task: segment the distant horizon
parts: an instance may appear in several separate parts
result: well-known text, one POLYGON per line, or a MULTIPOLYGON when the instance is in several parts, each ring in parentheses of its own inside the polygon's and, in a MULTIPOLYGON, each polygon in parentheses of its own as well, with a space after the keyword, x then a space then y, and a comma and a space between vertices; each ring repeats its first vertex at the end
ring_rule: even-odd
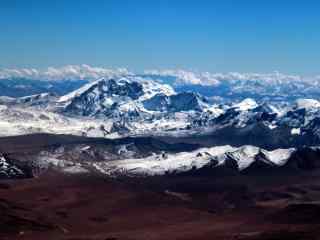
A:
POLYGON ((161 1, 97 0, 90 1, 86 0, 54 1, 32 0, 27 1, 15 0, 2 0, 0 4, 0 26, 2 30, 0 40, 0 68, 44 68, 51 66, 78 65, 84 63, 94 66, 107 66, 111 68, 123 67, 139 73, 145 69, 183 69, 213 72, 269 72, 277 71, 297 75, 315 75, 320 74, 318 66, 320 55, 318 44, 320 40, 320 32, 316 30, 320 24, 320 17, 318 13, 320 3, 316 1, 267 1, 237 0, 215 1, 203 0, 197 1, 165 0, 161 1))
POLYGON ((93 80, 104 77, 108 77, 129 75, 152 75, 162 77, 174 77, 181 80, 178 84, 197 85, 215 85, 222 81, 239 80, 249 80, 270 82, 271 81, 290 81, 297 82, 306 81, 310 82, 313 81, 320 82, 320 75, 303 75, 284 73, 278 71, 266 72, 239 72, 235 71, 225 72, 216 72, 182 69, 145 69, 141 71, 133 71, 124 67, 120 68, 111 68, 98 66, 94 66, 86 64, 82 64, 78 65, 64 65, 57 67, 52 66, 40 68, 0 68, 0 79, 22 78, 34 80, 93 80))

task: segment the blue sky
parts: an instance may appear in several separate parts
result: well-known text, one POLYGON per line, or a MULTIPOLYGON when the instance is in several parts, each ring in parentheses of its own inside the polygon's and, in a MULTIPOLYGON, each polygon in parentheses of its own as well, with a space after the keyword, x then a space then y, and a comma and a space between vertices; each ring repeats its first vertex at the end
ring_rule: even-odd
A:
POLYGON ((200 71, 223 72, 235 71, 242 72, 265 72, 278 71, 286 73, 311 75, 320 73, 320 50, 319 46, 320 38, 320 1, 277 0, 174 0, 49 0, 0 0, 0 68, 23 67, 35 67, 40 68, 70 64, 87 64, 108 67, 126 67, 131 70, 138 71, 145 69, 181 68, 200 71))

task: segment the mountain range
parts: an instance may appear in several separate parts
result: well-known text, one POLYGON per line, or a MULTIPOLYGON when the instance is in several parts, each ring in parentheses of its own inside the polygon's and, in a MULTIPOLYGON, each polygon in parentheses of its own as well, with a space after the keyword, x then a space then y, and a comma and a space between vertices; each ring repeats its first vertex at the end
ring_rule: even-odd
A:
MULTIPOLYGON (((77 135, 83 137, 102 137, 108 139, 119 139, 149 137, 158 141, 159 146, 143 155, 135 148, 131 149, 132 140, 123 145, 111 144, 113 149, 119 149, 117 154, 107 151, 97 150, 95 146, 84 146, 80 153, 69 153, 64 147, 58 158, 51 150, 45 155, 45 159, 55 165, 75 166, 78 170, 83 168, 83 163, 73 160, 65 160, 70 155, 81 156, 89 149, 93 149, 89 155, 96 156, 89 161, 85 161, 85 171, 89 169, 111 175, 123 173, 142 175, 168 174, 194 171, 196 169, 202 172, 209 167, 215 170, 227 166, 240 171, 253 166, 270 169, 283 166, 302 151, 312 156, 312 162, 319 153, 317 147, 320 141, 320 102, 314 99, 300 98, 293 101, 272 102, 246 98, 240 101, 224 102, 217 104, 215 100, 190 91, 178 92, 170 85, 144 77, 130 76, 103 78, 87 83, 76 89, 63 95, 50 92, 15 98, 6 96, 0 97, 0 124, 1 136, 9 136, 44 133, 77 135), (192 144, 196 146, 192 151, 181 148, 173 152, 160 150, 163 144, 171 144, 175 149, 174 144, 192 144), (109 154, 117 156, 112 159, 102 160, 109 154)), ((11 162, 3 157, 2 169, 10 169, 14 176, 19 173, 17 166, 8 167, 11 162)), ((42 154, 49 149, 42 149, 33 158, 43 160, 42 154)), ((313 162, 311 166, 318 166, 313 162)))

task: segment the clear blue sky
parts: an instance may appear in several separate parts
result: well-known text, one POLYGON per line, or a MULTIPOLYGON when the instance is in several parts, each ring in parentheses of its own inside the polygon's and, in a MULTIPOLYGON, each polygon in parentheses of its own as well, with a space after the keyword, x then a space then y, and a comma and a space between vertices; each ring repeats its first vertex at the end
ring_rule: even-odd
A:
POLYGON ((268 72, 277 70, 285 73, 320 74, 320 1, 303 0, 162 0, 15 0, 0 0, 0 67, 42 67, 84 63, 103 67, 125 67, 137 71, 154 68, 182 68, 194 70, 217 72, 239 71, 244 72, 268 72))

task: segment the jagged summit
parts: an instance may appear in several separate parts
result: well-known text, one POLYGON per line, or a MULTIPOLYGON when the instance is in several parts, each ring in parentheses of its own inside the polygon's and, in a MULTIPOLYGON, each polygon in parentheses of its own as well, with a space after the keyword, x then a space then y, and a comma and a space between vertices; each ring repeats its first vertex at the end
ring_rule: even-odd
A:
POLYGON ((142 114, 148 114, 148 111, 170 112, 191 111, 200 111, 209 106, 206 99, 198 94, 190 92, 176 93, 170 86, 138 77, 131 77, 123 77, 116 79, 105 79, 103 78, 91 83, 89 83, 77 90, 60 98, 58 102, 62 107, 64 113, 81 116, 102 116, 106 117, 127 115, 132 116, 139 116, 142 114))

